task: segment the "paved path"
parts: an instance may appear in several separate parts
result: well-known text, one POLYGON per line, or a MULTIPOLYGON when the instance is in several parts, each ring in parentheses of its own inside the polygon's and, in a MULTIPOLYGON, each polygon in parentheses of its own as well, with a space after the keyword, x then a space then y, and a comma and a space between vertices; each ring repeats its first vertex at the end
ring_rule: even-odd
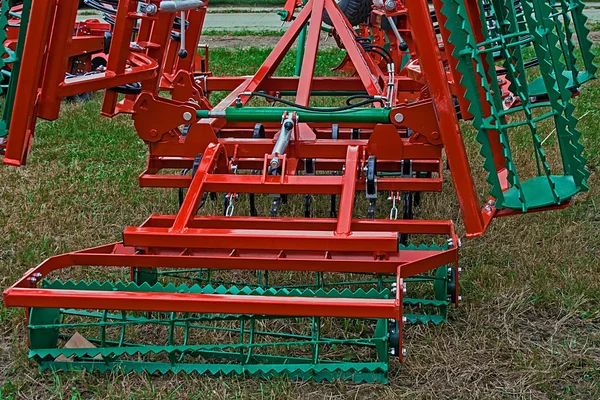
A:
MULTIPOLYGON (((205 21, 204 29, 221 30, 229 30, 233 31, 246 29, 255 31, 268 30, 273 30, 277 31, 286 29, 289 23, 281 27, 281 21, 278 15, 275 14, 276 8, 265 8, 247 9, 249 8, 238 9, 238 11, 249 10, 252 12, 236 12, 234 13, 218 12, 222 10, 218 8, 210 9, 205 21)), ((589 18, 590 23, 600 21, 600 2, 586 4, 586 14, 589 18)), ((94 18, 101 19, 101 14, 96 14, 92 15, 78 15, 78 21, 94 18)), ((89 10, 83 12, 90 14, 89 10)))
MULTIPOLYGON (((285 30, 287 24, 282 27, 280 17, 275 13, 277 9, 267 9, 263 8, 257 9, 250 9, 252 12, 220 12, 219 7, 208 11, 204 25, 204 29, 221 30, 248 30, 259 31, 263 30, 276 31, 285 30)), ((102 20, 102 14, 98 13, 92 14, 90 10, 84 10, 84 15, 78 15, 77 21, 83 21, 87 19, 97 19, 102 20)), ((247 7, 239 11, 248 10, 247 7)))

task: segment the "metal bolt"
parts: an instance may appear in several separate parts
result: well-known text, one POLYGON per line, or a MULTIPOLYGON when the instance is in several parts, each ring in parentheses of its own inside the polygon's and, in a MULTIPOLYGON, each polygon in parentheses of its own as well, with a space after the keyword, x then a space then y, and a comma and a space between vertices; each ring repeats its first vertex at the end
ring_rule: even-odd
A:
POLYGON ((391 348, 390 351, 390 353, 393 357, 395 354, 395 348, 391 348))
POLYGON ((492 199, 491 199, 486 203, 489 205, 493 207, 494 205, 495 207, 496 202, 492 199))
POLYGON ((395 113, 394 120, 398 123, 399 123, 403 122, 404 118, 403 114, 399 113, 397 113, 396 115, 395 113))
POLYGON ((492 209, 490 205, 486 205, 485 208, 486 211, 491 212, 492 209))
POLYGON ((447 270, 448 274, 451 274, 452 273, 452 269, 450 266, 447 270))
POLYGON ((458 301, 462 301, 462 296, 458 296, 458 301))
POLYGON ((402 318, 402 322, 405 323, 407 322, 407 317, 403 316, 402 318))
POLYGON ((406 357, 407 353, 407 352, 406 348, 402 348, 402 356, 405 357, 406 357))
POLYGON ((462 247, 462 243, 460 238, 458 238, 457 242, 459 243, 457 243, 459 248, 462 247))
POLYGON ((460 266, 458 269, 458 273, 462 273, 463 270, 460 266))
POLYGON ((184 112, 183 115, 183 119, 186 121, 190 121, 192 118, 192 114, 189 112, 184 112))
POLYGON ((406 294, 407 292, 407 288, 406 283, 403 283, 403 294, 406 294))
POLYGON ((158 7, 154 4, 148 4, 146 7, 146 14, 149 15, 153 15, 157 13, 158 11, 158 7))
POLYGON ((447 241, 447 245, 450 247, 453 247, 454 245, 452 237, 451 239, 450 237, 447 241))
POLYGON ((385 3, 385 8, 389 11, 394 10, 396 7, 396 2, 393 0, 386 0, 385 3))
POLYGON ((34 273, 33 276, 34 277, 38 279, 42 277, 42 274, 38 272, 39 273, 34 273))

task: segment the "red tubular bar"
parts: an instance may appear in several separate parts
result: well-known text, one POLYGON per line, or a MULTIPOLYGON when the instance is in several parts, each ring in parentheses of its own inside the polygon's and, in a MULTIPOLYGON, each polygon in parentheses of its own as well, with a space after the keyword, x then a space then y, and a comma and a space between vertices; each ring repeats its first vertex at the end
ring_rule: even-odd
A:
POLYGON ((141 311, 149 311, 239 314, 248 314, 282 316, 350 317, 355 318, 396 318, 399 307, 396 300, 374 299, 362 299, 299 297, 219 295, 212 294, 156 293, 86 291, 66 290, 38 289, 12 287, 4 293, 5 305, 11 307, 38 307, 69 308, 76 304, 78 308, 141 311))
POLYGON ((254 229, 199 229, 187 228, 183 231, 177 231, 173 229, 127 227, 123 234, 124 244, 132 246, 148 247, 195 248, 221 248, 260 249, 302 250, 363 251, 395 251, 398 247, 398 237, 395 233, 373 231, 366 233, 354 232, 345 236, 339 236, 332 232, 324 232, 285 230, 266 232, 254 229))

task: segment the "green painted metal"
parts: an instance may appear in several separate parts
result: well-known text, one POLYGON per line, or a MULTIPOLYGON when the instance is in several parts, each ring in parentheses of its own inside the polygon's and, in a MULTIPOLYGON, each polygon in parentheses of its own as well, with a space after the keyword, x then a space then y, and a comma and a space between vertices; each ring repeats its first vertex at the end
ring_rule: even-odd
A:
MULTIPOLYGON (((311 379, 317 381, 349 380, 357 382, 388 382, 390 337, 388 320, 374 320, 274 317, 255 315, 178 313, 170 312, 111 312, 107 310, 45 309, 31 309, 28 330, 31 343, 29 356, 38 362, 40 369, 114 371, 160 373, 192 373, 227 376, 242 375, 267 378, 284 374, 292 379, 311 379), (96 347, 71 349, 60 348, 76 331, 82 334, 96 347)), ((134 282, 43 280, 43 287, 51 290, 151 292, 236 295, 241 296, 280 296, 375 299, 392 297, 395 278, 365 274, 365 279, 355 278, 360 274, 352 274, 352 280, 326 282, 322 273, 315 273, 315 284, 299 284, 295 287, 270 287, 267 271, 257 271, 255 285, 238 286, 230 282, 216 283, 208 270, 165 271, 140 269, 134 272, 134 282), (193 283, 178 283, 185 278, 191 279, 193 283), (162 283, 158 280, 180 280, 162 283)), ((447 267, 441 267, 435 274, 412 277, 405 280, 417 292, 426 285, 434 295, 428 298, 404 297, 403 304, 407 323, 437 325, 446 321, 448 301, 430 287, 438 285, 445 291, 448 284, 447 267)), ((447 246, 421 245, 400 246, 400 250, 444 250, 447 246)))
MULTIPOLYGON (((390 123, 390 109, 382 108, 357 108, 340 111, 330 111, 330 108, 322 108, 317 111, 306 110, 293 107, 228 107, 225 111, 225 117, 227 121, 236 122, 281 122, 282 116, 285 112, 296 112, 300 121, 305 122, 358 123, 390 123)), ((216 116, 207 110, 197 110, 197 118, 207 118, 216 116)))
MULTIPOLYGON (((28 327, 30 337, 47 337, 32 344, 29 356, 37 361, 42 369, 115 371, 115 370, 156 373, 194 373, 216 375, 243 375, 263 377, 286 375, 293 379, 313 379, 317 381, 350 380, 357 382, 387 382, 388 366, 388 345, 387 320, 365 320, 335 319, 327 323, 325 318, 279 318, 251 315, 225 315, 151 312, 119 312, 60 309, 60 319, 56 318, 59 310, 33 309, 28 327), (96 348, 74 349, 59 348, 57 336, 64 342, 76 331, 82 332, 96 348), (327 328, 338 324, 359 330, 360 334, 354 338, 347 334, 337 337, 329 337, 327 328), (143 334, 150 330, 159 339, 154 343, 143 334), (277 329, 267 330, 269 324, 275 324, 277 329), (221 344, 213 344, 217 335, 221 344), (71 361, 64 363, 64 356, 71 361)), ((391 294, 390 289, 298 289, 174 284, 119 282, 55 281, 44 281, 43 286, 49 289, 215 294, 258 296, 346 297, 355 298, 388 298, 391 294)))
POLYGON ((24 0, 22 4, 23 6, 20 16, 19 34, 15 52, 4 45, 6 38, 6 30, 8 27, 8 18, 10 14, 11 2, 3 1, 1 6, 0 25, 0 56, 0 71, 2 71, 2 91, 5 92, 5 97, 2 103, 2 118, 0 121, 0 138, 7 137, 13 110, 13 105, 16 93, 16 88, 20 70, 20 62, 23 52, 24 44, 30 15, 31 5, 31 0, 24 0))
POLYGON ((308 25, 306 25, 301 31, 298 40, 297 52, 296 57, 295 65, 294 76, 300 76, 302 69, 302 65, 305 51, 308 25))
POLYGON ((586 159, 582 156, 583 150, 571 99, 574 90, 587 81, 594 78, 597 69, 593 62, 589 30, 585 25, 587 19, 583 13, 584 4, 578 0, 563 0, 549 3, 542 0, 521 0, 522 10, 513 3, 497 0, 479 0, 479 8, 488 10, 494 18, 491 25, 481 13, 484 41, 477 42, 469 20, 464 0, 443 0, 442 12, 447 18, 446 28, 450 31, 449 41, 456 47, 452 54, 458 61, 457 69, 462 75, 460 82, 465 88, 465 97, 470 103, 469 111, 473 116, 473 125, 478 131, 476 139, 480 144, 491 195, 496 199, 495 207, 518 209, 525 212, 529 209, 565 203, 577 192, 588 190, 586 183, 589 174, 585 168, 586 159), (529 179, 521 177, 512 153, 510 142, 524 137, 523 129, 528 129, 536 162, 537 176, 529 179), (490 143, 490 137, 499 137, 502 146, 509 187, 507 191, 502 190, 490 143), (551 164, 541 136, 545 127, 548 138, 555 130, 562 164, 562 176, 551 164), (499 82, 500 77, 495 66, 500 62, 509 83, 508 88, 518 100, 518 105, 504 109, 499 82), (526 69, 525 54, 529 47, 540 62, 535 74, 526 69), (485 102, 492 109, 490 114, 485 113, 485 102), (579 44, 577 52, 574 40, 579 44), (548 100, 539 101, 538 96, 548 100))

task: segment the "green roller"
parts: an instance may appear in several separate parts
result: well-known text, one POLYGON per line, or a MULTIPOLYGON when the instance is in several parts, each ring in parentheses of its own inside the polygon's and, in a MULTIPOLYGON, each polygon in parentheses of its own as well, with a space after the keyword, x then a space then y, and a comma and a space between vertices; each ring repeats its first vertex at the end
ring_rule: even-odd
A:
POLYGON ((470 102, 469 111, 473 116, 473 125, 478 131, 476 139, 480 144, 491 195, 496 199, 495 208, 508 208, 522 211, 565 203, 576 193, 588 190, 586 181, 590 173, 585 169, 585 160, 571 98, 583 83, 595 78, 596 68, 586 25, 587 18, 583 13, 584 4, 579 0, 563 0, 549 2, 541 0, 502 1, 498 0, 479 0, 479 8, 487 10, 487 17, 492 17, 492 23, 486 20, 486 15, 481 14, 483 41, 478 42, 469 22, 465 0, 443 0, 442 14, 448 19, 445 26, 450 32, 449 41, 455 48, 452 54, 457 60, 457 70, 463 75, 459 83, 465 87, 465 98, 470 102), (511 143, 515 129, 528 129, 533 154, 536 162, 537 176, 527 178, 521 177, 521 168, 513 158, 511 143), (509 187, 506 191, 502 189, 492 153, 490 138, 498 136, 502 146, 509 187), (562 166, 551 165, 543 140, 556 132, 562 166), (499 82, 504 77, 509 83, 509 89, 520 103, 505 111, 502 98, 494 93, 501 93, 499 82), (537 60, 539 76, 528 72, 532 60, 537 60), (490 114, 484 113, 484 103, 492 109, 490 114), (525 57, 528 52, 534 56, 525 57), (481 87, 485 93, 480 96, 481 87), (501 65, 500 71, 495 65, 501 65))

